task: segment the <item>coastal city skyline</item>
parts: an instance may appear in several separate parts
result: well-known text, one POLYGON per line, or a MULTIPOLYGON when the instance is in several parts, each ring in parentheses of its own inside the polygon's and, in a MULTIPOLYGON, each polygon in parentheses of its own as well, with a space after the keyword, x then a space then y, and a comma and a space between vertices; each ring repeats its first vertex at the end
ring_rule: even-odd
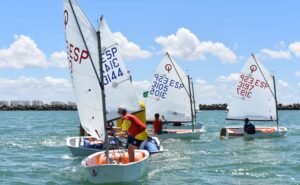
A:
MULTIPOLYGON (((128 2, 118 1, 112 3, 97 1, 77 1, 95 28, 95 30, 98 26, 97 20, 103 15, 119 43, 124 61, 133 78, 133 83, 136 89, 138 97, 142 100, 142 93, 149 89, 154 69, 163 58, 164 52, 168 51, 181 67, 189 73, 193 79, 197 104, 229 103, 238 79, 238 74, 252 52, 269 71, 275 74, 279 103, 288 104, 300 102, 300 26, 296 23, 300 13, 297 9, 300 5, 299 1, 273 2, 262 2, 257 0, 245 2, 220 2, 216 1, 204 2, 193 1, 189 2, 173 1, 162 1, 141 2, 137 1, 128 2)), ((61 1, 37 1, 31 0, 23 2, 13 0, 3 2, 0 8, 1 14, 0 20, 5 26, 1 29, 0 52, 0 99, 9 101, 14 100, 40 100, 46 103, 52 101, 75 101, 66 56, 63 19, 63 9, 61 1)))

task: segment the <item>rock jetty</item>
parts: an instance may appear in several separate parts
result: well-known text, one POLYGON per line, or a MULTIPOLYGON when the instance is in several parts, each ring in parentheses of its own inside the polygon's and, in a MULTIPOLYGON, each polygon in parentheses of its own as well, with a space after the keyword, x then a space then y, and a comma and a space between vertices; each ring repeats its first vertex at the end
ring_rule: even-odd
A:
POLYGON ((46 104, 42 105, 12 105, 14 106, 6 105, 0 105, 0 110, 5 111, 73 111, 77 110, 77 109, 76 105, 51 105, 46 104))

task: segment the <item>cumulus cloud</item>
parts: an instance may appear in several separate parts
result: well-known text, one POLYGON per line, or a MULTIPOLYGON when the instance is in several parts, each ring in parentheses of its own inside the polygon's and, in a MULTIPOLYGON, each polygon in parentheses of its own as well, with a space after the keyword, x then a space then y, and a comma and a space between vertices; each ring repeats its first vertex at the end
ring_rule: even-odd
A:
POLYGON ((289 46, 289 49, 296 57, 300 58, 300 42, 293 42, 295 43, 291 43, 289 46))
POLYGON ((159 44, 164 47, 164 50, 168 51, 171 55, 184 58, 188 60, 206 60, 205 54, 210 54, 219 58, 222 62, 227 63, 233 63, 237 61, 236 55, 227 47, 222 43, 218 42, 206 41, 200 41, 196 35, 189 30, 185 28, 179 28, 177 33, 165 37, 161 35, 154 40, 159 44))
POLYGON ((282 80, 278 80, 278 85, 280 89, 281 89, 289 88, 290 90, 291 86, 288 82, 282 80))
POLYGON ((262 54, 264 58, 265 57, 273 59, 283 59, 287 60, 291 59, 291 55, 289 51, 287 51, 279 50, 279 51, 267 49, 263 49, 259 52, 261 52, 261 56, 262 54))
POLYGON ((52 53, 50 57, 49 66, 51 66, 61 68, 67 68, 68 66, 67 57, 67 53, 64 51, 59 51, 61 52, 56 52, 52 53))
POLYGON ((73 89, 71 82, 67 79, 61 78, 57 78, 50 76, 48 76, 41 78, 32 77, 28 76, 22 76, 17 79, 0 78, 0 97, 4 100, 41 100, 45 102, 53 101, 57 100, 58 101, 74 101, 73 89))
POLYGON ((122 58, 123 56, 124 60, 132 60, 136 58, 147 58, 151 56, 151 53, 148 51, 143 50, 136 44, 132 42, 128 41, 128 40, 122 33, 118 32, 114 33, 113 34, 116 40, 120 47, 122 58))
POLYGON ((28 66, 29 67, 34 67, 43 68, 47 67, 47 62, 45 54, 38 48, 36 44, 30 37, 22 35, 18 35, 16 36, 15 37, 15 41, 7 48, 1 49, 0 52, 0 67, 3 68, 12 68, 21 69, 28 66))
POLYGON ((217 86, 213 84, 208 83, 206 80, 202 79, 197 79, 195 84, 194 87, 196 103, 201 104, 206 104, 223 103, 227 103, 231 96, 231 92, 229 88, 226 86, 217 86))
POLYGON ((39 49, 37 45, 29 36, 21 35, 15 35, 15 41, 7 48, 0 49, 0 68, 5 68, 22 69, 26 67, 45 68, 49 66, 56 67, 65 67, 68 65, 65 52, 54 52, 51 56, 49 61, 43 51, 39 49))
POLYGON ((216 82, 222 82, 220 83, 224 82, 226 83, 227 82, 235 82, 239 80, 239 73, 231 73, 231 74, 227 76, 223 75, 222 75, 218 77, 217 76, 216 82))

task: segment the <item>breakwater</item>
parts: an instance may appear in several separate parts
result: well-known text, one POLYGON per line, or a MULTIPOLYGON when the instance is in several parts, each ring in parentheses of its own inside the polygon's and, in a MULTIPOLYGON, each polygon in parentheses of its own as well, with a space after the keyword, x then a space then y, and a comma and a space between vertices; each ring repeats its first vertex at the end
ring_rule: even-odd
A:
POLYGON ((8 105, 0 105, 0 110, 5 111, 29 111, 27 110, 34 111, 68 111, 72 110, 73 111, 77 110, 77 109, 76 105, 51 105, 45 104, 43 105, 12 105, 14 106, 8 105))

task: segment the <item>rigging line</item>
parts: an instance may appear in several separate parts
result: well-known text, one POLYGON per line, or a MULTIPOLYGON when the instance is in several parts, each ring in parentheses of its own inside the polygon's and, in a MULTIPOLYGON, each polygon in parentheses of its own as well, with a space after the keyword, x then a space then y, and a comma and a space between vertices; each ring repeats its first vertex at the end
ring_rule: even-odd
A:
POLYGON ((90 54, 90 52, 85 39, 84 37, 81 29, 76 15, 72 4, 71 1, 72 0, 69 0, 69 3, 71 7, 76 23, 80 32, 80 34, 84 43, 85 46, 87 50, 88 55, 90 59, 92 66, 97 78, 99 84, 102 91, 104 91, 104 87, 102 83, 101 82, 96 69, 92 58, 90 54))
POLYGON ((271 88, 267 80, 266 79, 266 78, 263 73, 255 57, 253 53, 251 54, 260 71, 260 72, 262 75, 265 81, 268 85, 268 87, 274 99, 276 100, 276 97, 271 89, 271 88))
POLYGON ((174 68, 176 73, 184 87, 185 90, 188 96, 191 98, 190 96, 191 96, 187 89, 186 88, 181 77, 180 76, 172 60, 167 51, 166 54, 171 62, 174 68))

